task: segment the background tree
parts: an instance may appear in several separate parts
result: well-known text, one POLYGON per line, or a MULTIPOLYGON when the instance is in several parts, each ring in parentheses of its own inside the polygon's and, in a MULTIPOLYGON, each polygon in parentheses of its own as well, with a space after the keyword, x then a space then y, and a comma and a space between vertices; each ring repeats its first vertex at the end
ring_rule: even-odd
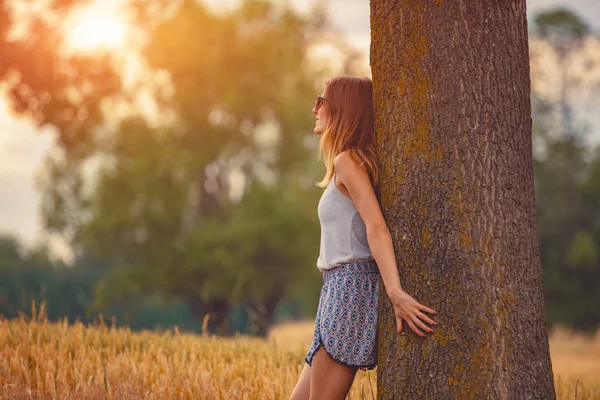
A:
MULTIPOLYGON (((557 61, 556 66, 558 74, 558 97, 556 108, 559 113, 563 135, 571 140, 575 135, 585 133, 575 124, 574 107, 573 101, 576 96, 580 97, 588 83, 585 75, 595 70, 595 62, 592 52, 584 47, 594 38, 590 35, 591 30, 587 23, 576 14, 565 8, 560 8, 537 14, 534 19, 534 44, 542 43, 550 46, 557 61), (583 54, 583 73, 579 72, 575 73, 568 71, 575 58, 580 58, 583 54)), ((532 53, 544 52, 539 46, 532 46, 532 53)), ((534 68, 540 68, 539 62, 533 62, 534 68)), ((541 78, 543 75, 539 73, 535 74, 541 78)))
POLYGON ((593 187, 600 185, 598 178, 594 171, 598 162, 598 148, 590 139, 590 127, 582 116, 582 109, 593 109, 593 104, 597 104, 599 81, 594 79, 600 66, 594 59, 594 49, 600 49, 600 41, 581 17, 566 9, 557 9, 538 14, 530 34, 532 64, 532 104, 534 144, 534 162, 538 232, 548 323, 554 325, 558 323, 593 333, 600 325, 599 295, 595 289, 600 283, 600 263, 598 256, 600 241, 598 203, 600 199, 593 187), (556 63, 548 63, 554 58, 556 63))
POLYGON ((314 264, 316 220, 304 204, 316 204, 317 188, 310 184, 316 165, 309 155, 314 148, 305 146, 305 137, 312 135, 310 109, 299 105, 311 105, 315 92, 314 81, 303 67, 307 43, 304 36, 304 22, 290 10, 260 1, 245 1, 240 9, 226 15, 211 14, 201 3, 186 1, 175 7, 158 2, 152 4, 169 10, 150 16, 151 4, 138 9, 137 17, 149 36, 141 55, 149 67, 148 80, 162 76, 161 86, 152 87, 162 117, 155 126, 134 115, 95 141, 96 151, 102 154, 96 185, 89 188, 88 195, 71 190, 60 192, 66 185, 57 185, 71 168, 68 163, 54 162, 50 169, 56 179, 47 180, 45 207, 48 226, 57 230, 69 229, 75 232, 74 244, 93 251, 113 266, 98 288, 98 306, 106 306, 131 293, 162 293, 183 298, 200 321, 207 312, 211 314, 210 325, 220 333, 232 333, 227 318, 232 305, 240 303, 249 313, 258 332, 264 335, 276 309, 299 273, 314 264), (245 178, 245 186, 233 201, 230 180, 233 171, 245 178), (73 213, 62 206, 69 197, 84 218, 78 226, 67 219, 73 213), (271 176, 270 191, 261 191, 259 179, 271 176), (251 205, 259 202, 264 212, 251 205), (264 290, 259 296, 255 293, 258 286, 264 290), (263 223, 259 218, 271 218, 263 223))
POLYGON ((5 318, 14 318, 22 314, 31 316, 34 304, 38 309, 44 302, 47 318, 52 321, 65 319, 71 323, 78 321, 91 323, 101 315, 106 319, 121 325, 126 325, 132 329, 165 327, 176 324, 180 330, 200 331, 201 326, 193 317, 183 302, 172 299, 161 298, 157 295, 127 298, 115 305, 93 311, 92 306, 95 296, 95 286, 102 277, 107 267, 87 258, 79 258, 76 265, 68 265, 50 258, 48 249, 44 247, 25 249, 14 237, 4 236, 0 238, 0 315, 5 318))
MULTIPOLYGON (((196 1, 168 2, 157 0, 149 2, 128 2, 130 14, 145 43, 138 53, 142 67, 132 88, 123 86, 113 94, 103 93, 97 107, 104 112, 100 118, 83 122, 81 143, 65 142, 62 149, 47 159, 43 188, 43 213, 47 230, 68 239, 77 257, 110 266, 96 289, 96 308, 133 303, 133 299, 152 294, 184 300, 198 319, 210 312, 210 331, 233 333, 228 320, 234 306, 244 308, 253 332, 264 334, 284 299, 293 301, 304 314, 315 309, 321 277, 315 265, 318 248, 318 224, 316 206, 320 191, 313 183, 322 168, 316 160, 317 137, 312 132, 314 120, 310 112, 316 94, 322 90, 319 78, 334 73, 316 66, 308 56, 320 33, 326 32, 327 20, 300 17, 290 7, 257 0, 243 1, 238 9, 222 14, 213 13, 196 1), (135 106, 146 95, 157 111, 150 118, 135 106)), ((67 85, 50 94, 50 100, 71 92, 67 85)), ((345 73, 354 64, 342 63, 345 73)), ((85 77, 89 70, 75 71, 85 77)))
POLYGON ((381 0, 371 2, 371 64, 373 74, 377 137, 381 167, 380 202, 394 240, 403 287, 417 299, 437 310, 437 332, 425 341, 409 331, 405 337, 397 335, 393 311, 382 289, 380 296, 378 391, 380 398, 555 398, 547 336, 537 237, 532 159, 529 65, 525 1, 497 2, 482 0, 463 8, 454 3, 403 3, 381 0))
POLYGON ((121 80, 118 71, 117 60, 108 53, 98 52, 92 57, 84 54, 69 53, 62 50, 63 34, 57 27, 57 21, 61 21, 76 5, 83 6, 87 2, 66 0, 49 0, 44 8, 44 12, 40 12, 40 4, 32 4, 28 7, 10 0, 0 0, 0 80, 3 84, 8 102, 15 112, 27 115, 39 126, 50 125, 57 128, 59 142, 71 158, 79 157, 89 151, 89 144, 94 132, 93 127, 101 123, 105 117, 101 108, 104 99, 122 93, 121 80))

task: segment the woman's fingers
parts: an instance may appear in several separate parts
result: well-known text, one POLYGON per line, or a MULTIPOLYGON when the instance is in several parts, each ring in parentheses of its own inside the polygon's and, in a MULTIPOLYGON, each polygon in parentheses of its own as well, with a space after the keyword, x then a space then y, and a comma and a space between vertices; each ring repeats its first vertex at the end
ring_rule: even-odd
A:
POLYGON ((425 337, 425 334, 419 330, 411 320, 407 320, 407 322, 410 328, 421 337, 425 337))
POLYGON ((433 333, 433 330, 424 323, 415 315, 413 318, 413 322, 424 331, 429 333, 433 333))
POLYGON ((433 325, 437 325, 437 322, 434 321, 420 311, 417 311, 416 313, 418 317, 430 324, 433 325))
POLYGON ((434 310, 421 304, 405 292, 398 296, 389 297, 394 307, 397 323, 397 331, 399 334, 402 330, 402 320, 406 321, 406 322, 413 331, 421 337, 427 337, 426 333, 433 333, 433 329, 426 324, 429 324, 434 326, 438 324, 433 320, 423 313, 423 311, 436 315, 438 313, 434 310))
POLYGON ((438 313, 434 310, 424 305, 420 304, 419 305, 421 310, 426 311, 432 314, 436 314, 438 313))

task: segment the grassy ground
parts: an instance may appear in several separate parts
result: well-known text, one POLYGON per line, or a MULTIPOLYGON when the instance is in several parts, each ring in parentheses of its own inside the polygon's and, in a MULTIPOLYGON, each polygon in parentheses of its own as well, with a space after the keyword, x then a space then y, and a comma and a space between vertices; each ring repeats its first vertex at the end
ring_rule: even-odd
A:
MULTIPOLYGON (((43 317, 30 320, 20 319, 0 321, 0 398, 5 399, 265 399, 287 399, 296 382, 303 365, 303 360, 312 338, 313 321, 280 325, 273 329, 267 341, 240 336, 228 340, 205 336, 182 334, 176 331, 131 333, 128 329, 110 328, 101 323, 91 327, 80 324, 48 323, 43 317)), ((561 329, 551 334, 550 346, 558 399, 575 399, 575 386, 578 378, 577 400, 600 399, 600 333, 591 339, 561 329)), ((350 394, 351 399, 371 398, 371 389, 376 395, 376 369, 368 372, 359 370, 350 394)))

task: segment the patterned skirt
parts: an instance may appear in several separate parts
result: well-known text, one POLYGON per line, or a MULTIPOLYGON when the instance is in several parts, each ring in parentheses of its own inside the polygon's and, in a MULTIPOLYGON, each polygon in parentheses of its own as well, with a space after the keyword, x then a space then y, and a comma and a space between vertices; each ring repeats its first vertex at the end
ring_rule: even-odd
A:
POLYGON ((305 362, 311 365, 314 354, 321 344, 332 359, 344 365, 364 370, 375 368, 377 363, 377 316, 379 283, 380 275, 377 264, 374 260, 350 262, 338 265, 332 269, 323 271, 324 282, 321 290, 315 323, 313 342, 308 351, 305 362))

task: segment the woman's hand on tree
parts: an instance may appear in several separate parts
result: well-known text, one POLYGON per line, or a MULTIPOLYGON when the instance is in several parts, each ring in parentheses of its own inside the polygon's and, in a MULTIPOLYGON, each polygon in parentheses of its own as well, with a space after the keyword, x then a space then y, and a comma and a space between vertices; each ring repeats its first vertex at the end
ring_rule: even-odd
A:
POLYGON ((415 333, 422 337, 427 336, 422 332, 432 333, 434 332, 425 322, 434 326, 437 324, 436 322, 423 313, 426 312, 433 314, 437 313, 436 311, 426 306, 421 304, 403 290, 402 289, 388 293, 388 295, 393 306, 397 325, 397 333, 401 333, 402 329, 402 320, 404 319, 415 333))

